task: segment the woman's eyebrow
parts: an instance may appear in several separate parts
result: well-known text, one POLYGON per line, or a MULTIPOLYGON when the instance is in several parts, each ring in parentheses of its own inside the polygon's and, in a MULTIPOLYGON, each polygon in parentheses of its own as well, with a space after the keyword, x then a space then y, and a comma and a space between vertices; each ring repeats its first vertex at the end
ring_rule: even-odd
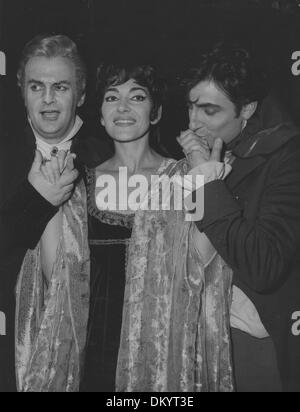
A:
POLYGON ((131 88, 130 92, 141 91, 145 92, 146 94, 148 93, 147 89, 140 86, 139 87, 135 87, 131 88))
MULTIPOLYGON (((138 91, 142 91, 146 94, 148 94, 148 90, 147 89, 140 86, 136 86, 138 87, 132 87, 129 92, 131 93, 134 92, 138 91)), ((105 93, 112 92, 116 93, 120 93, 119 89, 114 87, 109 87, 106 91, 105 93)))
POLYGON ((109 87, 106 91, 106 93, 110 92, 114 92, 119 93, 119 90, 118 89, 113 87, 109 87))

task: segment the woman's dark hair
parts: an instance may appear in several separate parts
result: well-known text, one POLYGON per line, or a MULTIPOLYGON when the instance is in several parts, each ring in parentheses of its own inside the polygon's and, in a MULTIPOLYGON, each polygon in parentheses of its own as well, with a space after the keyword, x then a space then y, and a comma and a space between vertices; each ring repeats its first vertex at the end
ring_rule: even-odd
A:
POLYGON ((235 44, 222 42, 213 47, 213 49, 207 53, 203 54, 197 67, 190 69, 183 79, 182 84, 187 100, 191 90, 201 82, 206 81, 212 81, 222 90, 235 106, 237 116, 239 116, 242 109, 245 105, 254 102, 260 103, 268 94, 269 84, 266 73, 256 64, 249 51, 242 47, 235 44))
MULTIPOLYGON (((163 104, 166 98, 167 86, 166 82, 163 77, 159 75, 158 71, 153 66, 147 65, 140 65, 130 64, 126 65, 122 64, 102 64, 97 68, 96 91, 97 102, 101 104, 103 103, 104 96, 108 88, 112 86, 117 86, 123 84, 132 79, 136 81, 140 86, 144 87, 148 90, 152 104, 151 116, 151 120, 155 120, 157 118, 159 109, 163 104)), ((165 148, 161 145, 160 138, 159 128, 157 125, 152 128, 150 136, 150 143, 152 147, 160 153, 165 154, 166 152, 165 148)))
POLYGON ((117 86, 125 83, 131 79, 135 80, 139 85, 147 88, 153 105, 152 109, 151 120, 155 120, 158 114, 158 110, 164 101, 166 92, 166 84, 162 77, 158 73, 154 67, 147 65, 123 65, 111 64, 107 65, 103 64, 99 66, 97 73, 97 100, 102 103, 107 89, 112 86, 117 86))

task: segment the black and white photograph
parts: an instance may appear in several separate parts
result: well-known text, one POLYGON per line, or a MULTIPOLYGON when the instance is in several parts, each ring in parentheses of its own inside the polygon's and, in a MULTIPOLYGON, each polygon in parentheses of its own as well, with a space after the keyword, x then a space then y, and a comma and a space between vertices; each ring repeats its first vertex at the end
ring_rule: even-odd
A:
POLYGON ((300 0, 0 0, 0 392, 103 393, 101 407, 128 407, 134 410, 151 407, 200 407, 202 393, 300 392, 300 0))

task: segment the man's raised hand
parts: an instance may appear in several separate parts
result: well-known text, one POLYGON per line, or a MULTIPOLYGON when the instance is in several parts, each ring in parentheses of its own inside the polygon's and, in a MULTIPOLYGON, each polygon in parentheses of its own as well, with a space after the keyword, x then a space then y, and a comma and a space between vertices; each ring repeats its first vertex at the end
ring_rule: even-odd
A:
POLYGON ((33 187, 49 202, 54 206, 58 207, 67 201, 68 201, 72 194, 74 187, 74 183, 78 177, 79 173, 74 167, 73 160, 76 155, 67 155, 67 152, 60 151, 57 157, 53 157, 50 161, 44 164, 42 154, 37 150, 33 164, 28 176, 28 180, 33 187))
POLYGON ((189 162, 192 169, 199 166, 204 163, 212 161, 220 162, 222 157, 223 141, 219 138, 215 140, 213 148, 211 150, 205 137, 200 137, 190 130, 185 131, 187 132, 182 132, 179 138, 177 139, 183 150, 189 162))

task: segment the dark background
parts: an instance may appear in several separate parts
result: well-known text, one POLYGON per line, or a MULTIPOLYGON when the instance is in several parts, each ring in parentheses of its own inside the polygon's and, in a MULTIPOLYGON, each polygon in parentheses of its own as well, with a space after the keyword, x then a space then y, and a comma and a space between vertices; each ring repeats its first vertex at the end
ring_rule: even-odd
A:
MULTIPOLYGON (((102 133, 94 113, 95 103, 91 97, 93 90, 93 75, 96 64, 100 61, 121 60, 132 60, 156 64, 168 78, 171 88, 178 83, 176 76, 197 61, 197 56, 213 43, 221 39, 231 39, 238 40, 251 47, 258 61, 269 72, 275 90, 291 111, 296 122, 300 123, 300 77, 293 76, 291 72, 292 61, 291 56, 293 51, 300 50, 300 9, 298 0, 56 0, 0 0, 4 5, 0 30, 0 49, 6 52, 8 60, 8 76, 0 83, 5 83, 0 92, 4 98, 4 119, 7 127, 19 120, 23 114, 22 101, 16 85, 16 70, 21 51, 25 43, 39 33, 61 33, 69 35, 77 42, 88 64, 90 75, 89 99, 81 115, 93 125, 96 133, 102 133)), ((186 127, 186 116, 176 94, 170 92, 162 125, 162 135, 173 155, 179 150, 175 138, 181 128, 186 127)))
MULTIPOLYGON (((27 41, 39 33, 58 33, 70 35, 78 44, 90 68, 90 79, 89 98, 82 115, 92 126, 96 134, 102 134, 98 119, 94 115, 95 104, 91 98, 93 90, 93 75, 96 63, 101 60, 133 60, 156 64, 168 78, 171 87, 177 84, 176 76, 194 63, 201 52, 220 39, 231 39, 243 41, 252 48, 258 62, 262 64, 270 74, 275 91, 290 109, 296 122, 300 125, 300 76, 296 77, 291 74, 292 53, 300 49, 300 0, 127 0, 0 0, 0 50, 6 52, 8 64, 8 75, 4 77, 0 76, 0 139, 4 137, 3 128, 12 128, 21 123, 24 112, 22 100, 16 84, 16 72, 21 51, 27 41)), ((176 156, 182 155, 175 139, 181 128, 186 127, 186 115, 176 93, 171 91, 162 124, 162 136, 171 153, 176 156)), ((6 337, 0 337, 0 356, 2 353, 2 345, 13 349, 13 332, 6 337)), ((10 359, 1 359, 1 368, 8 373, 9 369, 4 363, 10 359)), ((0 165, 0 196, 2 178, 0 165)), ((8 351, 3 351, 3 357, 8 351)))

